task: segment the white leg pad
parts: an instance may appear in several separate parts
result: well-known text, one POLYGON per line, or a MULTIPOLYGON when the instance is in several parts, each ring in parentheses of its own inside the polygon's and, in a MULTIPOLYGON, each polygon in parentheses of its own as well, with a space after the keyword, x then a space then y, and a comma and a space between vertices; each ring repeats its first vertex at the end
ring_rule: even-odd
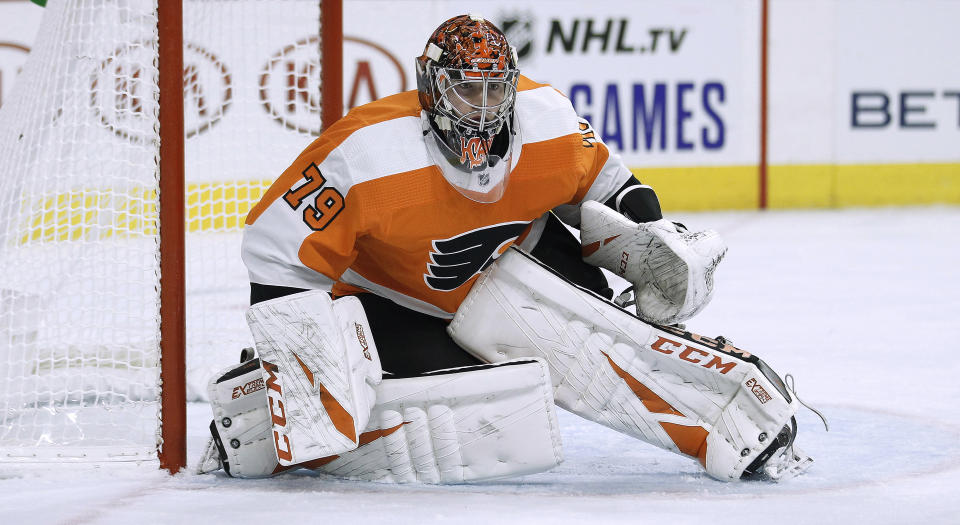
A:
POLYGON ((358 299, 346 296, 333 302, 326 292, 317 290, 283 297, 255 304, 247 311, 247 319, 260 358, 277 459, 281 465, 288 466, 354 449, 359 445, 359 435, 367 425, 382 375, 379 359, 365 314, 358 299))
POLYGON ((378 387, 378 402, 366 428, 359 436, 359 448, 295 465, 283 466, 277 462, 270 412, 266 409, 266 388, 256 360, 224 370, 209 388, 214 409, 216 440, 212 439, 198 469, 201 474, 224 468, 231 476, 246 478, 266 477, 299 468, 307 468, 343 478, 387 482, 456 483, 494 479, 535 473, 550 469, 562 460, 561 441, 555 413, 549 372, 545 362, 535 359, 522 359, 503 363, 439 372, 421 377, 385 380, 378 387))
POLYGON ((790 398, 779 379, 759 360, 731 346, 675 329, 649 325, 613 304, 566 281, 524 253, 512 248, 483 274, 462 304, 448 330, 455 341, 473 354, 490 362, 527 356, 543 358, 550 367, 557 405, 584 417, 669 450, 696 457, 710 475, 723 480, 736 480, 752 461, 759 456, 795 413, 799 403, 790 398))
POLYGON ((562 460, 561 442, 557 424, 548 369, 543 361, 524 359, 497 365, 469 368, 413 378, 386 380, 380 385, 375 413, 363 437, 364 443, 355 450, 303 466, 343 478, 391 482, 454 483, 495 479, 534 473, 550 469, 562 460))
POLYGON ((277 466, 277 460, 264 382, 259 360, 251 360, 239 365, 234 365, 221 371, 213 377, 208 385, 208 393, 213 412, 215 431, 220 443, 211 438, 197 471, 203 473, 225 468, 230 475, 238 477, 264 477, 272 475, 277 466))

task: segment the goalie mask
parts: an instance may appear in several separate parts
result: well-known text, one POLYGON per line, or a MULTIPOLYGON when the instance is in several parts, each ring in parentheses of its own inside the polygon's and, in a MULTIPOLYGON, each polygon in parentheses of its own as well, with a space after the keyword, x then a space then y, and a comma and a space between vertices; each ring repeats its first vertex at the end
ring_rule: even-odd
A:
POLYGON ((516 132, 514 109, 518 76, 516 50, 508 44, 503 33, 491 23, 478 16, 461 15, 444 22, 431 36, 422 56, 417 59, 417 77, 420 103, 424 113, 424 133, 428 148, 440 167, 445 179, 463 195, 475 201, 487 203, 499 200, 503 195, 511 168, 513 144, 516 132))

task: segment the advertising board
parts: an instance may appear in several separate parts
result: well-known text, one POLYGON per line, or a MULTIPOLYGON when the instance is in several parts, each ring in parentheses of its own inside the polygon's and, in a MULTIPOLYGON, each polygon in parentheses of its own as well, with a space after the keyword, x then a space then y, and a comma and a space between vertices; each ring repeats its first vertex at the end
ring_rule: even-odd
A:
MULTIPOLYGON (((665 207, 676 209, 756 208, 760 202, 760 144, 765 130, 768 147, 767 202, 770 207, 803 207, 960 202, 960 42, 952 25, 960 16, 960 3, 937 0, 768 0, 768 124, 760 129, 762 0, 597 1, 589 3, 567 0, 535 2, 436 0, 344 0, 344 105, 347 109, 399 91, 415 89, 414 57, 420 55, 427 37, 440 22, 459 13, 476 12, 502 27, 518 50, 522 73, 562 91, 608 145, 640 179, 656 187, 665 207)), ((295 69, 271 76, 266 101, 253 107, 270 125, 311 136, 316 133, 317 99, 302 89, 291 95, 288 76, 293 75, 295 86, 309 85, 316 72, 307 44, 296 46, 301 35, 290 35, 289 40, 261 50, 263 64, 290 45, 276 64, 295 69)), ((43 9, 25 1, 0 0, 0 105, 31 45, 43 9)), ((204 84, 217 76, 197 69, 186 98, 223 91, 204 84)), ((259 77, 253 72, 245 77, 233 75, 233 89, 259 90, 259 77)), ((229 50, 216 50, 225 67, 231 67, 229 50)), ((229 134, 230 117, 214 124, 229 134)), ((188 49, 187 58, 204 55, 188 49)))

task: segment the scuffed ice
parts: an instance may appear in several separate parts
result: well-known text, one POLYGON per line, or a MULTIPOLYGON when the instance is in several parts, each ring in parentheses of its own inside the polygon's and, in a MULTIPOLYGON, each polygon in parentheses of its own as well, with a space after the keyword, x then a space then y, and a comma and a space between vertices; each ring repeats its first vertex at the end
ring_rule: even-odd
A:
MULTIPOLYGON (((336 480, 304 472, 266 480, 233 480, 220 475, 181 474, 172 478, 157 471, 155 464, 91 467, 0 465, 0 507, 9 523, 248 523, 252 521, 299 523, 334 522, 381 523, 522 523, 526 524, 589 523, 728 524, 759 523, 956 523, 960 508, 955 492, 960 483, 960 366, 955 356, 960 334, 957 269, 960 265, 960 244, 952 240, 960 229, 960 207, 875 210, 713 213, 672 216, 694 229, 711 228, 721 232, 731 250, 717 271, 715 301, 686 326, 697 333, 728 336, 741 348, 759 355, 781 374, 793 373, 800 397, 826 414, 832 428, 828 434, 814 413, 800 411, 798 445, 816 460, 806 475, 783 483, 726 484, 707 478, 693 461, 664 452, 566 413, 559 413, 566 461, 549 472, 508 481, 460 486, 390 485, 336 480)), ((190 405, 190 458, 195 464, 202 452, 210 414, 206 404, 190 405)))

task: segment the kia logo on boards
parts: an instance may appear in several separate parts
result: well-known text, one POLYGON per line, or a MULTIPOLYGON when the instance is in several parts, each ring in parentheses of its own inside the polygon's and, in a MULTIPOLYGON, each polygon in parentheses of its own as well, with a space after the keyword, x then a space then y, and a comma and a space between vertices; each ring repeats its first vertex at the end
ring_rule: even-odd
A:
MULTIPOLYGON (((156 81, 153 69, 144 65, 153 63, 155 52, 147 42, 138 42, 120 48, 102 62, 92 74, 90 103, 101 124, 118 136, 139 143, 148 142, 154 135, 154 119, 156 104, 154 97, 156 81)), ((195 44, 186 43, 184 57, 184 79, 185 137, 189 138, 207 130, 221 120, 229 108, 233 97, 232 77, 227 67, 215 54, 195 44)))
MULTIPOLYGON (((271 118, 288 129, 301 133, 318 135, 320 131, 320 101, 319 40, 314 36, 285 47, 272 56, 264 66, 259 81, 259 94, 261 103, 271 118)), ((404 68, 393 54, 381 46, 371 41, 354 37, 344 36, 344 55, 356 58, 351 64, 345 63, 343 74, 344 79, 346 110, 391 94, 407 91, 407 80, 404 68)))
MULTIPOLYGON (((91 75, 89 103, 100 123, 117 136, 138 143, 149 142, 154 135, 155 91, 155 70, 144 65, 154 63, 154 49, 146 42, 137 42, 119 48, 99 64, 91 75)), ((275 52, 262 67, 256 86, 259 104, 272 120, 286 128, 303 134, 318 135, 320 131, 319 39, 312 37, 299 40, 275 52)), ((185 135, 187 139, 205 132, 222 120, 234 103, 235 82, 240 82, 227 65, 218 55, 197 44, 187 43, 185 47, 184 75, 185 135)), ((374 42, 349 36, 344 38, 347 54, 356 59, 344 67, 346 109, 407 89, 407 78, 404 68, 392 53, 374 42)))

